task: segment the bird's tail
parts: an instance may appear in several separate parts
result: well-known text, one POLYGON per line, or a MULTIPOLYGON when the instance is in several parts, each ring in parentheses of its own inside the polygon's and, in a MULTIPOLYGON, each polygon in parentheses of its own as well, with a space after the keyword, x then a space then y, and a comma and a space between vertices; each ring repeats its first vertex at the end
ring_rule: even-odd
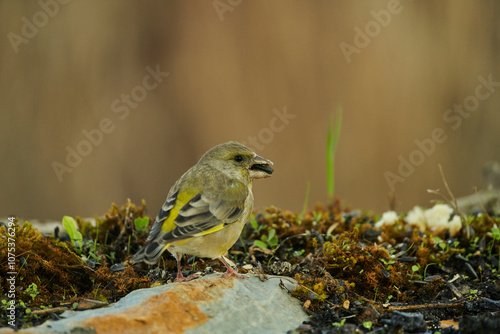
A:
POLYGON ((139 251, 131 258, 130 263, 135 264, 140 262, 144 262, 150 265, 156 264, 164 251, 170 244, 165 244, 155 241, 148 244, 139 251))

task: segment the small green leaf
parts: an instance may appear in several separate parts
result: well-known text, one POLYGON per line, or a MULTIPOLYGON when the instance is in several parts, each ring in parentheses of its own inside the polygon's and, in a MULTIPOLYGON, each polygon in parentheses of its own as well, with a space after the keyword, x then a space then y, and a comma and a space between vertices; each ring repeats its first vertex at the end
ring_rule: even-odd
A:
POLYGON ((256 230, 258 230, 258 225, 257 221, 253 220, 251 222, 252 227, 256 230))
POLYGON ((271 248, 275 248, 278 244, 278 239, 276 235, 274 235, 270 240, 269 238, 268 243, 271 248))
POLYGON ((139 217, 134 219, 134 225, 137 231, 144 232, 146 232, 149 224, 149 217, 143 217, 141 218, 139 217))
POLYGON ((263 242, 259 240, 254 240, 254 244, 255 246, 263 249, 267 249, 268 248, 266 243, 263 242))
POLYGON ((344 318, 340 321, 342 322, 336 322, 332 324, 332 325, 336 327, 340 327, 344 325, 346 321, 346 318, 344 318))
POLYGON ((76 232, 76 222, 72 217, 68 216, 64 216, 62 222, 63 222, 63 226, 70 237, 71 238, 73 238, 76 232))
POLYGON ((297 256, 296 257, 303 255, 301 254, 304 254, 305 250, 303 249, 302 249, 299 251, 295 251, 293 252, 293 256, 297 256))
POLYGON ((275 235, 275 231, 276 233, 275 229, 271 229, 269 232, 268 236, 268 240, 271 240, 275 235))
POLYGON ((493 227, 491 231, 491 233, 487 233, 495 240, 500 240, 500 229, 497 227, 493 227))
POLYGON ((64 216, 63 219, 63 226, 68 234, 72 242, 72 243, 77 244, 80 248, 81 249, 82 248, 82 244, 83 238, 81 234, 77 229, 77 225, 75 219, 69 216, 64 216))
POLYGON ((371 330, 372 326, 372 322, 370 321, 367 321, 363 322, 363 327, 369 330, 371 330))

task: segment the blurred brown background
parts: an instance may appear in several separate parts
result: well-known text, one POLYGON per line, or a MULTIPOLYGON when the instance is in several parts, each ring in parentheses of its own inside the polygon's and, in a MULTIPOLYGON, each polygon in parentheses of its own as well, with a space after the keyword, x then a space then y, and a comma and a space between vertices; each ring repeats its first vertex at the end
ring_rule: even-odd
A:
POLYGON ((129 196, 135 203, 146 198, 151 216, 156 214, 175 180, 209 148, 229 139, 249 143, 251 135, 257 138, 256 152, 274 162, 276 171, 272 178, 254 182, 257 211, 269 205, 301 211, 308 181, 311 185, 309 205, 327 201, 325 153, 328 121, 339 104, 344 108, 342 130, 336 157, 336 193, 349 207, 380 212, 388 208, 387 171, 397 176, 401 158, 420 164, 393 185, 399 211, 408 210, 416 204, 427 206, 434 197, 426 193, 427 188, 443 188, 437 165, 441 163, 455 196, 467 195, 482 185, 480 170, 486 160, 500 160, 500 86, 479 87, 481 78, 499 83, 500 5, 498 1, 331 1, 69 1, 44 0, 39 1, 2 1, 0 7, 1 56, 0 93, 1 125, 0 216, 16 215, 28 218, 61 218, 64 214, 86 216, 103 214, 113 201, 122 205, 129 196), (437 127, 443 130, 434 146, 427 141, 427 154, 421 153, 415 141, 430 138, 437 127), (87 155, 69 159, 74 168, 67 164, 68 147, 87 155), (466 103, 472 111, 457 113, 452 106, 466 103), (94 135, 95 146, 86 139, 84 130, 94 135), (53 166, 72 168, 71 173, 59 168, 59 178, 53 166), (284 121, 276 115, 286 111, 289 118, 284 121))

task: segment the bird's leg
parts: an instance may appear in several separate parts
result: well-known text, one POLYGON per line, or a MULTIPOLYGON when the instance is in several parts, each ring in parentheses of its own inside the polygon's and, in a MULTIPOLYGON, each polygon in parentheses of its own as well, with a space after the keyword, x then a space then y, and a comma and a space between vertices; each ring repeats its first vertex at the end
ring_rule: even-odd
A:
POLYGON ((226 266, 227 270, 226 275, 225 273, 224 277, 228 277, 233 276, 240 278, 246 278, 245 276, 238 274, 238 272, 237 268, 235 269, 232 268, 227 262, 224 257, 225 256, 220 256, 218 259, 226 266))
POLYGON ((184 277, 181 270, 181 265, 182 255, 181 253, 177 253, 176 252, 175 257, 177 261, 177 267, 178 271, 177 273, 177 277, 174 282, 180 282, 188 280, 188 279, 184 277))

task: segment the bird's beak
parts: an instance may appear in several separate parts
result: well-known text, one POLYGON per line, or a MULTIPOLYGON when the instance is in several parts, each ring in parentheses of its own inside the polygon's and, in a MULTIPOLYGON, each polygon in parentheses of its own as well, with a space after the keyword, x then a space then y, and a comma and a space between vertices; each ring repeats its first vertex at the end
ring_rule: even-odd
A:
POLYGON ((249 167, 250 177, 253 179, 263 178, 270 177, 274 170, 271 166, 274 164, 270 161, 257 155, 253 158, 253 161, 250 168, 249 167))

